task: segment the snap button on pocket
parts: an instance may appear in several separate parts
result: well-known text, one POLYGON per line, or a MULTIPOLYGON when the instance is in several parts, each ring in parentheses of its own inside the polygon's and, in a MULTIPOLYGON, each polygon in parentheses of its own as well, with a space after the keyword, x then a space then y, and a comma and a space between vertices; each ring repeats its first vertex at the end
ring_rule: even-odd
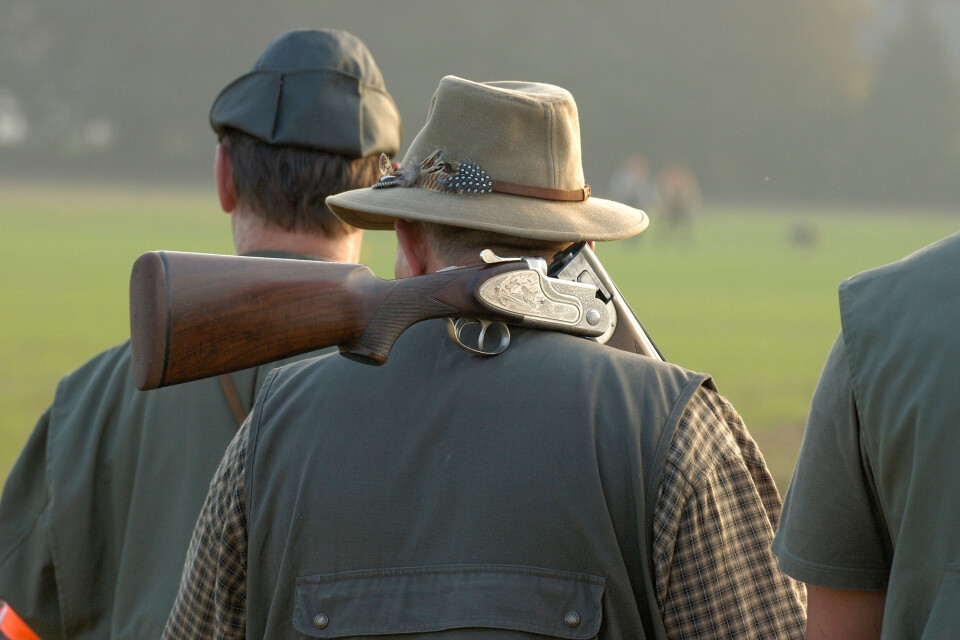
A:
POLYGON ((323 613, 319 613, 314 617, 313 622, 314 626, 319 629, 323 629, 328 626, 329 621, 328 616, 323 613))
POLYGON ((580 623, 581 619, 579 614, 574 611, 570 611, 565 614, 564 619, 564 623, 568 628, 573 628, 577 627, 580 623))

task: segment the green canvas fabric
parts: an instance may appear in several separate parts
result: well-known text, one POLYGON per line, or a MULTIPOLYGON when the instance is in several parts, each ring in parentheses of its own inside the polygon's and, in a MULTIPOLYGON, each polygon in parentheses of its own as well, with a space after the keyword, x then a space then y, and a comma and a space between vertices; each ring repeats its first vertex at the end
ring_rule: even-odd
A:
MULTIPOLYGON (((52 405, 41 417, 6 482, 0 504, 0 594, 44 640, 62 638, 131 640, 160 636, 176 594, 189 541, 212 475, 238 426, 216 378, 145 392, 138 391, 133 383, 129 342, 98 355, 60 381, 52 405)), ((276 363, 231 374, 241 399, 249 410, 265 377, 276 363)), ((295 257, 267 251, 269 257, 295 257)))
POLYGON ((449 339, 443 321, 427 321, 404 332, 383 367, 364 366, 334 355, 280 369, 269 377, 253 412, 245 479, 248 530, 247 635, 256 638, 372 636, 443 637, 471 638, 493 627, 500 638, 542 636, 574 638, 663 637, 652 581, 652 515, 665 456, 684 406, 701 384, 710 384, 708 377, 559 333, 516 330, 507 352, 489 359, 466 354, 449 339))
POLYGON ((845 345, 842 334, 833 346, 820 378, 810 411, 799 458, 785 502, 780 525, 772 545, 781 569, 793 577, 816 585, 839 589, 886 590, 892 555, 892 546, 873 483, 869 462, 862 458, 857 404, 852 391, 845 345))
POLYGON ((956 385, 960 372, 960 237, 957 233, 898 262, 858 275, 840 286, 842 333, 817 391, 798 464, 775 545, 784 570, 805 582, 833 588, 887 590, 883 638, 952 638, 960 624, 960 508, 958 504, 960 432, 956 427, 960 406, 956 385))

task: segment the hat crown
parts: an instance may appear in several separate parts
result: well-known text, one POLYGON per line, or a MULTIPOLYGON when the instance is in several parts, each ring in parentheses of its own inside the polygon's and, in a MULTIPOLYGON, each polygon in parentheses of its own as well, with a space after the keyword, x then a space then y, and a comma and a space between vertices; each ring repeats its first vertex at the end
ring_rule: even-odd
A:
POLYGON ((395 154, 399 150, 401 138, 401 121, 398 109, 385 87, 380 70, 366 46, 360 39, 344 31, 330 30, 294 30, 281 35, 271 42, 249 71, 222 90, 211 107, 210 124, 215 131, 222 133, 227 129, 236 129, 269 144, 297 146, 354 158, 378 153, 395 154))
POLYGON ((384 83, 381 73, 366 45, 358 38, 347 32, 328 29, 309 30, 301 29, 284 33, 271 42, 251 67, 251 71, 274 71, 282 73, 292 73, 304 71, 335 71, 362 80, 364 84, 382 88, 384 83))
POLYGON ((385 176, 372 188, 356 189, 327 197, 326 204, 343 222, 365 229, 391 229, 399 218, 504 234, 522 238, 575 242, 582 240, 613 240, 640 233, 647 225, 646 213, 627 205, 593 197, 584 182, 581 154, 579 119, 576 103, 568 90, 549 84, 511 81, 479 83, 452 76, 443 77, 431 101, 427 119, 397 170, 384 161, 381 168, 385 176))
POLYGON ((578 112, 573 96, 565 89, 549 84, 511 81, 480 83, 446 75, 432 98, 426 124, 411 144, 402 164, 416 163, 439 149, 447 161, 476 163, 493 179, 537 187, 568 190, 584 187, 578 112))

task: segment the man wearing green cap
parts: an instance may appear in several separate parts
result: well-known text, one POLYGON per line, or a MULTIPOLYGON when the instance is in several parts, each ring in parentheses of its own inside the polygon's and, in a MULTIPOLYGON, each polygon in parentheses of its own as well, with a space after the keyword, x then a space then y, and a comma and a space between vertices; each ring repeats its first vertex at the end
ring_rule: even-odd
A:
MULTIPOLYGON (((159 638, 175 595, 189 539, 213 471, 273 364, 222 377, 148 392, 137 391, 132 380, 129 342, 102 353, 62 380, 52 405, 41 418, 5 486, 0 511, 0 594, 42 638, 159 638)), ((237 253, 249 255, 358 262, 361 232, 340 222, 323 206, 326 196, 375 182, 380 154, 394 155, 400 146, 400 118, 372 56, 360 39, 342 31, 289 31, 272 42, 250 70, 218 94, 209 119, 220 140, 216 153, 216 181, 221 207, 230 214, 237 253)))
MULTIPOLYGON (((383 367, 365 366, 334 354, 277 369, 269 375, 250 417, 224 454, 193 535, 181 586, 164 638, 408 637, 431 633, 444 637, 665 638, 801 638, 804 630, 803 588, 780 572, 768 547, 779 516, 780 500, 759 451, 733 408, 719 395, 709 377, 570 335, 511 327, 512 341, 501 355, 484 357, 459 349, 440 320, 417 323, 400 337, 383 367)), ((446 267, 478 263, 482 248, 503 256, 551 256, 575 241, 614 240, 638 233, 648 225, 642 210, 591 197, 582 172, 577 107, 569 92, 551 85, 517 82, 475 83, 448 75, 433 96, 428 119, 397 171, 386 164, 377 188, 348 191, 326 201, 344 222, 367 229, 395 229, 399 243, 395 268, 398 278, 430 273, 446 267)))

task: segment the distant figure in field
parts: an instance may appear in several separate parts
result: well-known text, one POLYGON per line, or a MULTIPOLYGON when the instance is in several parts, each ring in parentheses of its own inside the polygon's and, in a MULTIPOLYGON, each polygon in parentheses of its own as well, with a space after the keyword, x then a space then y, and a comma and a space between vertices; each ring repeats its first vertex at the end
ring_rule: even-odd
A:
MULTIPOLYGON (((176 595, 190 539, 212 475, 274 364, 152 391, 138 392, 132 380, 130 346, 128 341, 98 355, 60 381, 52 406, 43 414, 7 480, 0 503, 0 594, 42 638, 83 640, 159 638, 176 595)), ((361 41, 345 31, 291 31, 274 40, 249 71, 230 84, 215 99, 209 118, 219 140, 215 154, 215 179, 221 207, 230 216, 236 252, 243 255, 358 262, 362 231, 339 221, 325 206, 325 197, 376 182, 381 154, 395 155, 400 145, 400 116, 371 54, 361 41)))
POLYGON ((693 212, 701 205, 701 194, 697 179, 691 170, 685 166, 677 164, 670 164, 659 171, 657 178, 657 188, 658 208, 671 234, 684 242, 692 242, 693 226, 693 212))
POLYGON ((638 209, 648 210, 656 199, 656 191, 650 173, 650 164, 647 158, 641 155, 631 155, 625 159, 618 171, 612 176, 609 187, 611 199, 621 202, 638 209))
POLYGON ((788 242, 792 247, 800 249, 813 249, 818 245, 820 238, 819 230, 815 225, 808 221, 798 221, 791 226, 788 232, 788 242))

